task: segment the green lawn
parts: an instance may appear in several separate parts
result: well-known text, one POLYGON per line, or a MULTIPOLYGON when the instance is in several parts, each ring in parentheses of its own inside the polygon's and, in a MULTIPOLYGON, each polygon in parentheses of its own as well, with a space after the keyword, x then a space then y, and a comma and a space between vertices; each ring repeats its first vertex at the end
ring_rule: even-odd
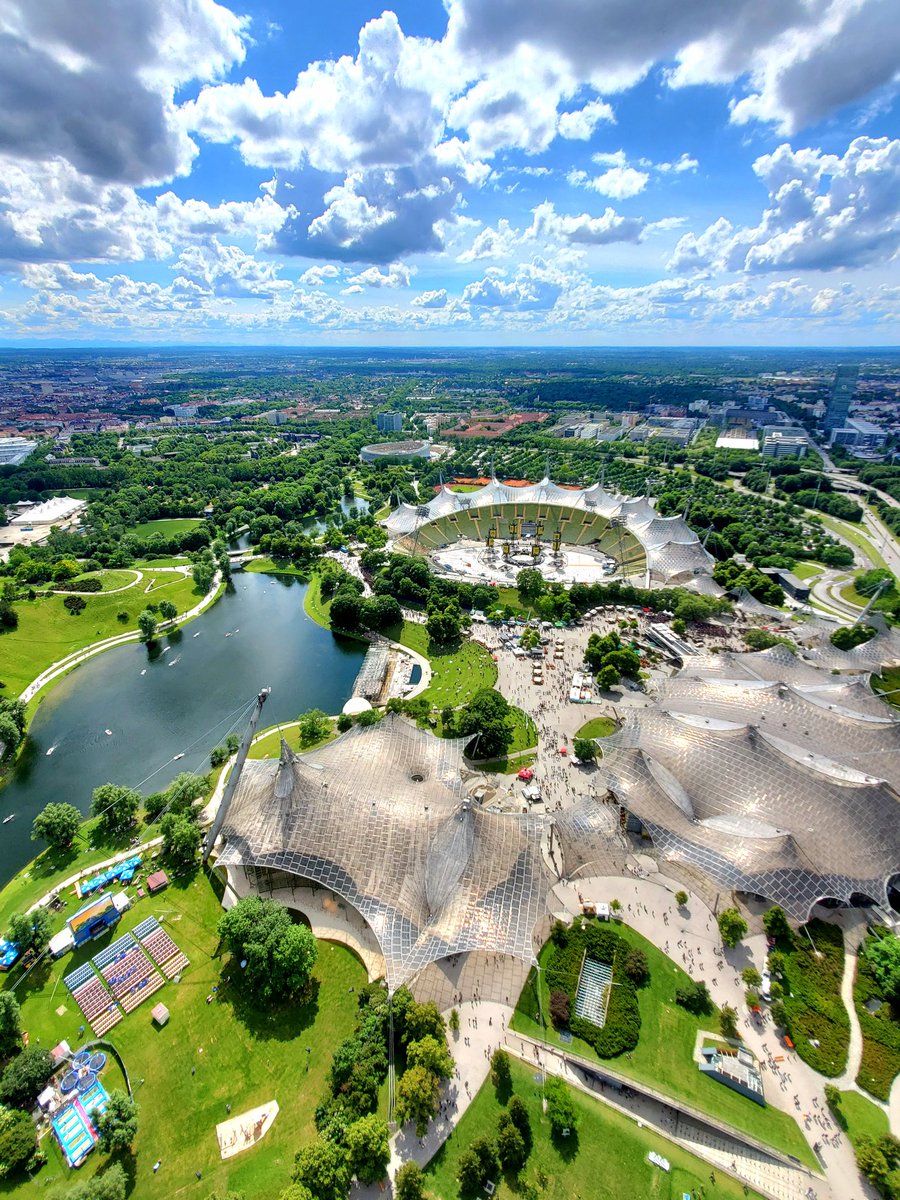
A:
POLYGON ((331 732, 325 737, 314 743, 301 747, 299 740, 299 731, 296 727, 286 728, 280 728, 276 727, 264 733, 251 747, 249 757, 255 759, 275 758, 279 756, 282 738, 284 739, 292 750, 303 753, 321 746, 334 739, 338 735, 333 722, 331 732))
POLYGON ((76 585, 84 580, 95 578, 100 580, 102 590, 99 594, 129 587, 131 585, 138 585, 138 580, 134 571, 122 569, 108 569, 97 571, 89 572, 77 577, 71 582, 76 585))
POLYGON ((268 557, 258 558, 247 563, 243 570, 253 573, 271 573, 296 576, 305 579, 310 577, 309 571, 298 567, 288 562, 280 563, 268 557))
POLYGON ((15 630, 0 635, 0 678, 6 685, 6 695, 16 695, 38 675, 54 663, 95 642, 137 629, 137 616, 149 603, 169 598, 182 613, 192 607, 201 597, 191 578, 168 572, 145 571, 143 583, 120 594, 99 593, 85 598, 86 609, 74 617, 63 607, 63 595, 53 595, 15 603, 20 623, 15 630), (128 621, 120 622, 117 618, 118 612, 128 612, 128 621), (144 590, 150 585, 149 596, 144 590))
POLYGON ((577 732, 575 736, 582 738, 597 738, 610 736, 618 727, 615 721, 607 717, 597 717, 584 724, 577 732))
POLYGON ((863 609, 869 603, 869 599, 858 592, 853 584, 849 584, 840 589, 840 596, 848 603, 863 609))
MULTIPOLYGON (((152 999, 164 1001, 172 1014, 169 1024, 159 1032, 152 1026, 146 1002, 114 1027, 109 1036, 123 1057, 139 1104, 139 1131, 135 1146, 135 1183, 128 1200, 157 1200, 161 1194, 204 1200, 213 1191, 239 1190, 249 1200, 270 1200, 288 1183, 295 1150, 315 1136, 313 1113, 326 1088, 326 1078, 336 1044, 352 1031, 356 1014, 356 992, 366 981, 365 970, 350 950, 321 941, 315 974, 321 984, 315 1001, 262 1014, 245 1003, 235 989, 221 981, 233 968, 218 953, 215 928, 220 909, 212 882, 201 872, 192 883, 172 886, 160 896, 139 901, 120 923, 119 931, 126 931, 150 914, 162 917, 172 937, 191 959, 180 984, 167 983, 152 999), (281 1110, 261 1144, 223 1164, 219 1156, 214 1126, 227 1118, 226 1103, 231 1103, 234 1116, 275 1098, 281 1110), (214 1002, 205 1004, 215 984, 220 987, 214 1002), (162 1159, 159 1177, 153 1175, 152 1164, 162 1159)), ((32 1039, 50 1047, 63 1037, 77 1047, 82 1016, 61 983, 61 976, 101 947, 97 945, 57 962, 22 994, 23 1022, 32 1039)), ((27 1200, 43 1196, 58 1183, 75 1183, 76 1176, 66 1169, 53 1139, 45 1139, 49 1162, 31 1182, 7 1182, 0 1189, 27 1200)), ((95 1150, 76 1177, 90 1177, 105 1159, 95 1150)))
MULTIPOLYGON (((642 1021, 639 1043, 632 1053, 609 1061, 614 1069, 709 1114, 813 1166, 816 1162, 796 1122, 787 1114, 769 1106, 764 1109, 699 1072, 692 1056, 698 1030, 717 1030, 718 1016, 695 1017, 674 1003, 674 991, 688 980, 686 973, 656 947, 624 923, 618 923, 615 930, 629 942, 641 948, 647 956, 650 972, 650 984, 637 992, 642 1021)), ((537 1019, 533 975, 524 988, 510 1026, 537 1039, 545 1035, 537 1019)), ((594 1061, 601 1061, 592 1047, 577 1037, 571 1042, 571 1051, 594 1061)), ((548 1024, 545 1033, 550 1044, 562 1045, 558 1033, 548 1024)), ((549 992, 542 972, 543 1012, 549 1013, 549 992)), ((547 943, 540 953, 542 966, 549 958, 553 944, 547 943)))
POLYGON ((809 561, 799 561, 795 563, 792 573, 800 579, 810 579, 822 573, 825 569, 823 564, 811 560, 809 561))
POLYGON ((822 513, 817 513, 826 529, 834 533, 839 533, 848 541, 860 549, 875 567, 886 569, 887 565, 873 542, 866 534, 862 532, 859 525, 855 525, 822 513))
POLYGON ((421 654, 430 661, 433 673, 431 682, 422 695, 439 709, 449 705, 455 707, 466 703, 480 690, 493 687, 497 677, 496 665, 485 647, 473 641, 464 640, 456 647, 437 647, 432 644, 423 625, 405 621, 400 629, 388 631, 391 637, 421 654))
POLYGON ((873 675, 871 679, 872 688, 878 693, 894 693, 886 697, 887 702, 900 707, 900 667, 886 668, 880 676, 873 675))
MULTIPOLYGON (((496 1200, 539 1194, 543 1200, 622 1200, 629 1197, 644 1200, 680 1200, 684 1194, 699 1195, 702 1186, 711 1200, 737 1200, 745 1195, 757 1196, 726 1175, 717 1171, 714 1191, 709 1188, 710 1167, 680 1147, 646 1129, 579 1090, 569 1089, 580 1119, 576 1137, 558 1141, 552 1137, 548 1119, 543 1113, 541 1089, 532 1068, 514 1058, 511 1063, 512 1087, 528 1107, 533 1140, 532 1152, 518 1178, 508 1175, 497 1180, 496 1200), (650 1163, 647 1156, 652 1150, 669 1160, 672 1170, 667 1173, 650 1163)), ((456 1177, 460 1157, 477 1137, 494 1137, 502 1108, 491 1082, 485 1082, 454 1132, 425 1169, 427 1191, 439 1200, 456 1200, 460 1193, 456 1177)))
POLYGON ((131 531, 138 539, 143 540, 154 535, 160 535, 166 537, 172 537, 190 531, 202 522, 202 518, 173 518, 169 519, 161 519, 142 523, 134 527, 131 531))
POLYGON ((877 1138, 889 1131, 888 1118, 882 1109, 856 1091, 841 1091, 840 1111, 846 1122, 846 1129, 851 1142, 855 1145, 860 1137, 867 1136, 877 1138))
POLYGON ((330 629, 330 610, 331 600, 323 597, 321 591, 321 581, 319 573, 313 572, 303 600, 304 611, 314 621, 325 628, 330 629))

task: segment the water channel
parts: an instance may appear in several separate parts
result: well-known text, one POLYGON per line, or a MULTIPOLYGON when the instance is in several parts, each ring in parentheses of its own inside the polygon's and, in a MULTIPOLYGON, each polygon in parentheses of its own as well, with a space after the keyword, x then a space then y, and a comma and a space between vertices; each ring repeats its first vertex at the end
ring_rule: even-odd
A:
MULTIPOLYGON (((0 797, 0 815, 15 814, 14 820, 0 827, 0 883, 4 882, 34 856, 37 846, 29 839, 33 817, 48 801, 69 802, 86 813, 94 787, 108 781, 137 787, 145 794, 162 789, 180 770, 207 771, 209 750, 220 743, 263 686, 273 689, 261 719, 264 726, 295 720, 299 713, 313 706, 335 714, 349 696, 366 648, 359 643, 336 638, 308 618, 302 608, 307 585, 292 577, 238 572, 229 591, 209 611, 160 644, 155 656, 137 642, 110 650, 85 663, 49 691, 31 723, 28 743, 0 797)), ((235 732, 242 733, 245 722, 242 716, 235 732)))

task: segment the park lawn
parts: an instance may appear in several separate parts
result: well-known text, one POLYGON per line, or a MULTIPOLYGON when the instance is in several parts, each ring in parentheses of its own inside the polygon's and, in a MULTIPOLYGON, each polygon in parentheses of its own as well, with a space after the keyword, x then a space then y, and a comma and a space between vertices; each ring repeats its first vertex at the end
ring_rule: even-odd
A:
MULTIPOLYGON (((221 980, 231 969, 217 947, 218 891, 208 876, 199 872, 192 881, 173 884, 161 895, 139 901, 124 917, 115 936, 152 914, 162 918, 173 939, 191 960, 179 984, 167 983, 152 999, 165 1002, 172 1016, 166 1028, 157 1031, 150 1022, 150 1004, 144 1004, 122 1020, 108 1035, 123 1057, 139 1106, 139 1130, 135 1145, 135 1184, 128 1200, 157 1200, 161 1194, 176 1194, 189 1200, 206 1200, 211 1191, 240 1190, 248 1200, 269 1200, 288 1184, 295 1151, 315 1137, 313 1111, 326 1090, 326 1079, 336 1045, 352 1032, 356 1016, 356 994, 366 981, 365 969, 349 949, 321 941, 315 975, 321 984, 315 1001, 261 1013, 221 980), (215 1124, 227 1118, 226 1103, 232 1104, 232 1116, 275 1098, 281 1108, 273 1126, 260 1145, 225 1163, 219 1159, 215 1124), (153 1175, 152 1164, 162 1159, 159 1177, 153 1175), (213 986, 220 986, 215 1000, 207 1005, 213 986)), ((97 944, 57 962, 19 997, 32 1044, 54 1045, 63 1036, 75 1048, 82 1016, 61 983, 61 976, 100 948, 97 944), (55 1012, 61 1004, 67 1011, 60 1017, 55 1012)), ((45 1196, 49 1187, 76 1181, 47 1139, 48 1163, 30 1182, 8 1182, 0 1188, 24 1200, 45 1196)), ((93 1175, 106 1158, 95 1151, 77 1175, 80 1180, 93 1175)))
POLYGON ((162 519, 145 522, 137 525, 130 532, 140 540, 156 535, 171 537, 186 533, 202 523, 202 518, 180 518, 162 519))
MULTIPOLYGON (((854 1003, 863 1040, 863 1048, 856 1083, 868 1093, 885 1102, 889 1099, 894 1080, 900 1071, 900 1004, 885 999, 883 987, 879 984, 863 944, 863 952, 859 954, 854 985, 854 1003)), ((873 931, 867 940, 877 937, 878 933, 873 931)))
POLYGON ((821 518, 823 524, 827 529, 840 534, 859 549, 870 561, 874 567, 887 569, 887 564, 871 539, 860 531, 860 527, 818 511, 815 515, 821 518))
POLYGON ((822 573, 825 569, 824 564, 810 560, 805 560, 796 562, 791 572, 797 577, 803 580, 810 579, 822 573))
POLYGON ((846 1133, 855 1147, 860 1137, 867 1136, 877 1138, 889 1132, 889 1124, 887 1116, 881 1108, 856 1091, 841 1090, 840 1112, 846 1123, 846 1133))
POLYGON ((305 579, 310 578, 310 572, 306 569, 298 567, 286 560, 280 562, 267 557, 257 559, 253 559, 245 565, 244 570, 253 573, 267 573, 289 575, 305 579))
POLYGON ((456 707, 467 703, 478 691, 495 686, 497 669, 489 651, 482 644, 469 640, 463 640, 457 645, 442 647, 434 645, 430 640, 424 625, 405 620, 398 630, 389 630, 390 636, 428 659, 432 668, 432 679, 428 687, 422 694, 431 704, 440 709, 446 706, 456 707))
POLYGON ((190 578, 173 572, 145 571, 143 581, 125 592, 85 597, 86 607, 79 615, 73 616, 63 607, 64 595, 52 595, 17 602, 18 628, 0 635, 0 678, 6 686, 6 695, 17 695, 37 676, 56 662, 96 642, 136 630, 138 616, 150 600, 170 599, 182 613, 194 606, 203 596, 190 578), (128 612, 128 621, 120 622, 117 618, 118 612, 128 612))
POLYGON ((107 569, 89 572, 75 578, 71 583, 75 586, 84 580, 96 578, 100 580, 101 592, 96 595, 108 592, 124 589, 137 582, 137 576, 134 570, 126 569, 107 569))
MULTIPOLYGON (((654 945, 621 921, 615 931, 646 954, 650 970, 650 983, 637 991, 642 1024, 638 1044, 630 1054, 602 1061, 591 1046, 575 1036, 567 1048, 585 1059, 608 1062, 612 1069, 709 1114, 811 1166, 816 1166, 815 1158, 796 1122, 786 1113, 771 1107, 763 1108, 702 1074, 692 1058, 698 1030, 715 1031, 718 1025, 717 1014, 696 1017, 674 1003, 674 991, 687 983, 689 976, 654 945)), ((556 1030, 548 1024, 545 1033, 535 1016, 533 972, 519 999, 510 1027, 556 1046, 563 1045, 556 1030)), ((541 973, 543 1012, 549 1013, 549 990, 541 973)), ((542 965, 550 956, 551 943, 546 944, 539 955, 542 965)))
POLYGON ((318 573, 314 572, 311 577, 303 599, 304 610, 311 619, 324 628, 330 629, 330 612, 331 600, 323 597, 321 590, 321 579, 318 573))
MULTIPOLYGON (((81 824, 78 837, 70 848, 55 850, 49 846, 12 878, 0 892, 0 936, 5 932, 9 919, 13 913, 25 911, 64 880, 92 865, 104 861, 129 848, 132 833, 136 832, 143 842, 159 836, 158 826, 142 826, 135 831, 129 831, 117 838, 106 839, 100 844, 92 844, 96 821, 89 820, 81 824)), ((67 894, 70 911, 53 916, 53 932, 61 929, 65 918, 77 909, 78 903, 71 888, 67 894)))
MULTIPOLYGON (((512 1088, 528 1108, 533 1140, 532 1152, 518 1177, 501 1176, 497 1181, 496 1200, 507 1200, 527 1194, 539 1194, 545 1200, 612 1200, 629 1196, 643 1200, 674 1200, 686 1194, 699 1195, 701 1186, 708 1186, 710 1167, 681 1147, 646 1129, 639 1129, 635 1122, 578 1089, 568 1089, 580 1119, 576 1138, 558 1141, 552 1137, 549 1122, 542 1110, 542 1094, 533 1069, 515 1058, 511 1060, 512 1088), (664 1172, 649 1162, 647 1155, 653 1150, 671 1163, 671 1172, 664 1172)), ((481 1088, 454 1132, 425 1168, 425 1190, 439 1200, 456 1200, 460 1192, 456 1177, 460 1157, 477 1137, 494 1138, 503 1107, 489 1079, 481 1088)), ((740 1183, 717 1171, 714 1193, 716 1200, 734 1200, 754 1192, 745 1193, 740 1183)))
POLYGON ((255 759, 277 758, 280 754, 281 742, 283 738, 292 750, 301 753, 305 753, 324 745, 331 741, 338 735, 334 722, 332 722, 331 732, 323 738, 304 746, 300 745, 298 728, 294 725, 276 727, 263 733, 251 746, 248 757, 255 759))
POLYGON ((597 717, 585 723, 576 733, 574 737, 585 738, 597 738, 610 736, 619 728, 613 719, 606 717, 597 717))
POLYGON ((487 760, 479 760, 477 764, 479 770, 486 773, 499 774, 516 774, 521 770, 527 767, 533 767, 537 761, 537 753, 521 753, 513 757, 509 757, 487 760))
POLYGON ((869 603, 869 599, 858 592, 853 584, 849 584, 840 589, 840 595, 846 602, 860 608, 864 608, 869 603))

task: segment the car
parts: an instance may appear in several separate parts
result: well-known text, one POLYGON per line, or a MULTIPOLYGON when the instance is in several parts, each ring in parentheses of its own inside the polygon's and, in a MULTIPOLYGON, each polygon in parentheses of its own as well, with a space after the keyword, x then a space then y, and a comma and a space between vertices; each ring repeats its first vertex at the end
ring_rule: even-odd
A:
POLYGON ((533 770, 530 768, 523 768, 518 772, 517 776, 520 780, 529 781, 533 778, 533 770))

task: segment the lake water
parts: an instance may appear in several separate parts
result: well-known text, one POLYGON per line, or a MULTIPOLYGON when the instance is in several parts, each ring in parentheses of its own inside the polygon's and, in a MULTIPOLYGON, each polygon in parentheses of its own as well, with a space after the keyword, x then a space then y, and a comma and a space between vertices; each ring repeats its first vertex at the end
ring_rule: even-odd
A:
POLYGON ((33 717, 28 743, 0 797, 0 816, 15 812, 15 820, 0 827, 0 882, 4 882, 34 856, 38 846, 29 839, 33 817, 50 801, 68 802, 87 813, 92 789, 107 781, 137 787, 145 794, 162 789, 179 771, 208 771, 210 750, 232 730, 241 736, 255 695, 265 686, 273 689, 261 716, 260 728, 293 720, 311 706, 336 714, 349 697, 366 648, 359 643, 337 638, 310 620, 302 610, 306 585, 291 577, 236 573, 230 590, 205 614, 161 642, 154 655, 137 642, 108 651, 87 662, 51 689, 33 717))

